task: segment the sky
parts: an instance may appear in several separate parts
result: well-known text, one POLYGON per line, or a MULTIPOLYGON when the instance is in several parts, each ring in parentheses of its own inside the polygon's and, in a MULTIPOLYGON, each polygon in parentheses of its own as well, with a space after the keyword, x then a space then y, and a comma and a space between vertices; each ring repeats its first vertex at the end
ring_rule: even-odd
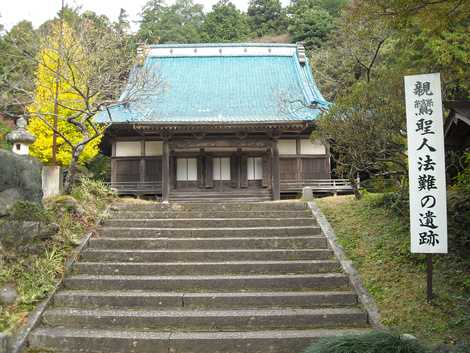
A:
MULTIPOLYGON (((61 0, 0 0, 0 23, 4 25, 8 31, 13 25, 22 20, 27 20, 32 22, 36 28, 45 21, 55 16, 60 8, 61 4, 61 0)), ((100 15, 104 14, 113 21, 117 19, 120 9, 123 8, 127 11, 132 22, 132 27, 135 31, 139 25, 135 22, 139 19, 139 13, 146 0, 65 0, 66 4, 71 7, 82 6, 82 10, 91 10, 100 15)), ((210 11, 211 7, 219 0, 194 0, 195 3, 199 3, 204 5, 205 11, 210 11)), ((231 0, 235 5, 242 10, 246 10, 249 0, 231 0)), ((288 4, 290 0, 281 0, 284 6, 288 4)), ((166 3, 171 4, 175 0, 167 0, 166 3)))

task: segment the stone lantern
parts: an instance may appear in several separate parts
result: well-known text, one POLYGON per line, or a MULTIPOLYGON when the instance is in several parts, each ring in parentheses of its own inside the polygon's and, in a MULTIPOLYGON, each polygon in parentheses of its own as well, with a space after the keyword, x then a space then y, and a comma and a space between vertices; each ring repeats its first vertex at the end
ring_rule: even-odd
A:
POLYGON ((37 139, 33 135, 26 130, 27 122, 25 118, 19 118, 16 123, 16 128, 8 134, 6 136, 7 141, 13 144, 12 152, 19 155, 29 155, 29 146, 37 139))

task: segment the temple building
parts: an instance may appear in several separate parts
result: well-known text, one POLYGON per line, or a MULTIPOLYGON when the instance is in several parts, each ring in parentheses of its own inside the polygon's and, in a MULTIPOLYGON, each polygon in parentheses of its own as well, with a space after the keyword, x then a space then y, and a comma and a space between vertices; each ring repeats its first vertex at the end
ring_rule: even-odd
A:
POLYGON ((280 199, 282 193, 288 193, 310 181, 330 179, 330 158, 328 146, 318 141, 311 141, 310 136, 319 114, 329 106, 317 88, 304 49, 300 44, 228 44, 154 45, 141 49, 140 67, 152 70, 161 78, 162 86, 153 94, 147 92, 142 101, 113 107, 96 118, 102 122, 111 121, 102 142, 102 148, 111 158, 111 185, 122 194, 148 194, 160 196, 164 201, 203 198, 274 200, 280 199))

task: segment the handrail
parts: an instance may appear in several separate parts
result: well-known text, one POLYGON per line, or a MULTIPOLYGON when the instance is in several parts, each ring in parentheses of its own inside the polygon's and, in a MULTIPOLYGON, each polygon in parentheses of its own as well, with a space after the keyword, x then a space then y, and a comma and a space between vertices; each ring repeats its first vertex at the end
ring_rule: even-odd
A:
POLYGON ((311 187, 313 191, 352 191, 353 189, 351 183, 349 179, 284 179, 280 181, 280 187, 281 191, 301 191, 305 187, 311 187))

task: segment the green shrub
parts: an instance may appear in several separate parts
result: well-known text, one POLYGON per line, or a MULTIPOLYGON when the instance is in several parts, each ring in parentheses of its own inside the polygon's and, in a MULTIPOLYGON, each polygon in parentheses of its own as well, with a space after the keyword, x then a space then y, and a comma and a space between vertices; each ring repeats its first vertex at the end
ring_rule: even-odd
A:
POLYGON ((114 196, 114 194, 110 188, 101 181, 92 179, 85 177, 80 178, 78 183, 73 189, 71 193, 77 200, 82 201, 99 200, 103 200, 114 196))
POLYGON ((449 244, 451 251, 455 252, 463 257, 469 257, 470 243, 470 191, 461 187, 455 187, 448 191, 448 226, 449 244))
POLYGON ((396 191, 398 188, 398 181, 393 178, 375 177, 371 178, 360 182, 361 187, 369 192, 378 193, 387 193, 396 191))
POLYGON ((376 207, 381 207, 393 212, 395 214, 400 216, 404 216, 409 217, 409 197, 408 192, 390 192, 388 193, 384 193, 381 197, 377 197, 377 198, 373 200, 373 205, 376 207))
POLYGON ((105 182, 110 181, 111 175, 111 165, 110 158, 102 154, 98 154, 95 158, 86 164, 86 166, 91 173, 92 173, 95 180, 99 180, 105 182))
POLYGON ((46 209, 39 203, 32 202, 28 201, 17 201, 12 207, 9 212, 10 212, 9 217, 8 215, 9 220, 20 221, 33 221, 47 223, 52 221, 52 216, 50 212, 46 209))
POLYGON ((304 353, 425 353, 426 349, 415 340, 403 338, 400 335, 387 332, 377 331, 359 335, 347 335, 322 339, 308 348, 304 353))

